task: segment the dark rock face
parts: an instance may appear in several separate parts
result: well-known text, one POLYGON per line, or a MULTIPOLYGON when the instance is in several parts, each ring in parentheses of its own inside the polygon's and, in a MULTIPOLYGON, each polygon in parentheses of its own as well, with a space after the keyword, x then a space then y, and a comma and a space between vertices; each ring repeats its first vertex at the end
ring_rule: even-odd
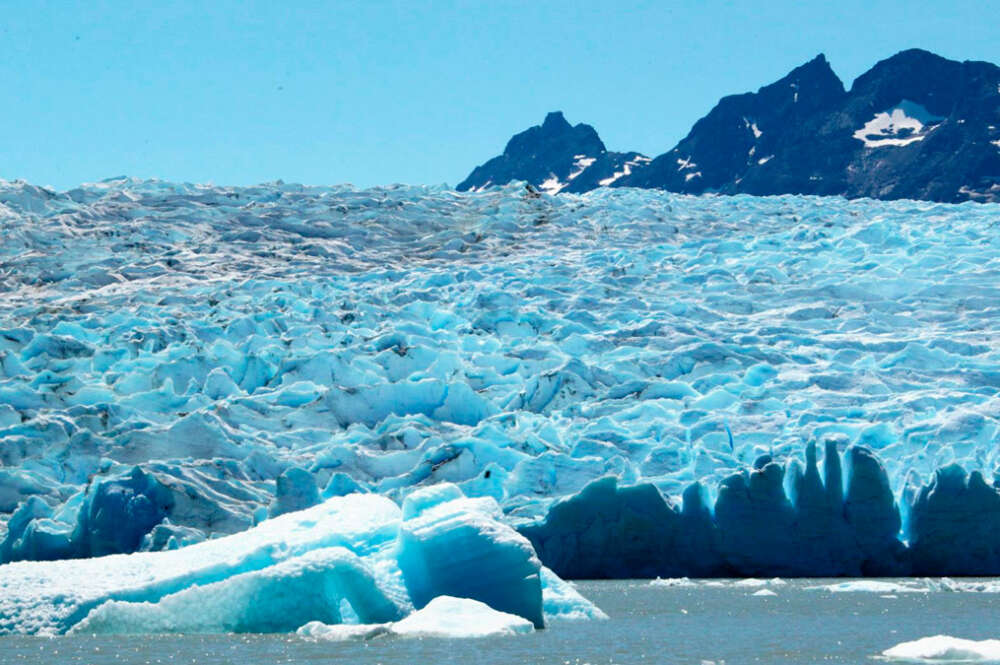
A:
POLYGON ((810 194, 887 199, 910 198, 945 202, 1000 201, 1000 67, 986 62, 956 62, 916 48, 899 53, 875 65, 846 90, 822 54, 754 93, 726 96, 673 149, 647 163, 636 153, 608 153, 591 126, 571 126, 558 114, 550 114, 545 124, 513 137, 503 155, 477 168, 458 188, 464 190, 521 179, 539 187, 549 181, 548 192, 582 192, 600 186, 655 188, 684 193, 810 194), (574 155, 594 156, 594 161, 580 171, 574 155))
POLYGON ((552 112, 547 115, 542 125, 533 127, 514 136, 508 143, 503 153, 478 167, 456 188, 461 191, 476 190, 493 185, 502 185, 514 180, 521 180, 550 193, 565 192, 585 192, 623 177, 645 166, 650 160, 636 152, 624 153, 608 152, 594 128, 585 124, 570 125, 561 112, 552 112))
POLYGON ((910 547, 899 540, 902 523, 884 468, 870 449, 851 445, 845 451, 847 480, 845 493, 838 439, 825 441, 824 474, 819 473, 815 444, 807 446, 805 468, 795 461, 786 469, 766 456, 756 461, 753 469, 731 475, 721 483, 713 515, 708 509, 702 488, 696 483, 686 490, 681 511, 670 505, 651 484, 619 488, 613 476, 596 480, 576 495, 553 505, 544 521, 519 528, 532 543, 543 563, 565 578, 798 576, 802 577, 940 575, 995 575, 1000 573, 1000 490, 987 484, 978 472, 967 475, 958 465, 940 469, 931 483, 919 492, 910 510, 910 547))
POLYGON ((753 93, 724 97, 710 113, 696 123, 689 134, 672 150, 654 159, 649 168, 622 180, 614 185, 665 189, 676 192, 695 193, 718 191, 764 194, 789 192, 826 194, 843 193, 843 178, 828 182, 811 178, 817 172, 824 174, 844 168, 837 158, 844 148, 832 152, 820 146, 816 137, 823 127, 826 111, 840 104, 844 96, 844 87, 821 54, 815 59, 795 69, 784 78, 753 93))

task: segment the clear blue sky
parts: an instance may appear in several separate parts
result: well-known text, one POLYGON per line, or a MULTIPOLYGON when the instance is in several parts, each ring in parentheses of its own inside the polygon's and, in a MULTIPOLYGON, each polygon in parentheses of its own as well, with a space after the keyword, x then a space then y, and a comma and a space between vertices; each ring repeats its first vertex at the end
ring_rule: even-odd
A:
POLYGON ((718 2, 505 1, 461 2, 227 2, 21 2, 3 5, 0 68, 4 93, 0 109, 0 178, 20 178, 61 188, 121 174, 223 184, 248 184, 277 179, 317 184, 348 182, 363 186, 392 182, 457 184, 473 166, 500 152, 510 135, 540 121, 548 110, 563 110, 571 122, 593 123, 610 149, 634 149, 653 155, 669 149, 724 94, 755 90, 823 51, 846 84, 878 60, 907 47, 922 47, 952 58, 1000 61, 1000 2, 881 2, 877 0, 718 2))

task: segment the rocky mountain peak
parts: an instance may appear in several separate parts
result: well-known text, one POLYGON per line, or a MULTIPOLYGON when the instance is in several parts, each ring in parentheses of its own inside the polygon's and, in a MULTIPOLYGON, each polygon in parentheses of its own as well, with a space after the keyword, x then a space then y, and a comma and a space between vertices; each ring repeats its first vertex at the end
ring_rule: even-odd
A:
POLYGON ((987 62, 953 61, 922 49, 907 49, 881 61, 856 79, 848 91, 822 53, 754 92, 726 96, 674 147, 652 161, 637 153, 609 153, 591 125, 571 125, 560 112, 549 113, 542 124, 513 136, 502 155, 475 169, 458 189, 476 189, 522 179, 549 192, 581 192, 601 186, 629 186, 689 193, 810 194, 891 199, 909 198, 951 202, 1000 200, 1000 67, 987 62))

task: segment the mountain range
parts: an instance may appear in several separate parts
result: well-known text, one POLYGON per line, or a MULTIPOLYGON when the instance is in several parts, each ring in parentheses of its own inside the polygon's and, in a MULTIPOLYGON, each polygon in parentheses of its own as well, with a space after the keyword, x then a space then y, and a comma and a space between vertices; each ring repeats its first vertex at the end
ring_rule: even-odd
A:
POLYGON ((769 195, 784 194, 840 195, 850 198, 915 199, 945 202, 1000 202, 1000 67, 987 62, 950 60, 920 49, 909 49, 877 63, 846 89, 822 53, 759 91, 723 97, 676 146, 653 159, 638 152, 609 152, 593 127, 583 124, 571 125, 561 112, 548 113, 543 123, 512 136, 502 154, 475 168, 456 188, 467 192, 520 179, 548 193, 585 192, 602 186, 650 188, 692 194, 704 193, 769 195))

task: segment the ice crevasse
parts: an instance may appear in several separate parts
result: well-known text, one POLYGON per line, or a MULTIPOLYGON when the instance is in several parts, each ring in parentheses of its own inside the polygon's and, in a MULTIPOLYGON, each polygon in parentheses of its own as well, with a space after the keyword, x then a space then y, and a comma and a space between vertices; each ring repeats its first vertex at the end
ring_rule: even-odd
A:
POLYGON ((601 618, 601 611, 541 565, 528 541, 498 520, 499 508, 494 500, 466 498, 455 485, 443 484, 412 493, 401 508, 387 497, 358 493, 329 499, 313 507, 270 519, 249 531, 172 550, 49 562, 17 562, 0 567, 0 632, 32 634, 105 633, 291 632, 310 624, 307 634, 318 633, 317 626, 353 626, 354 635, 365 635, 364 626, 392 626, 392 634, 457 634, 453 612, 468 613, 471 634, 514 633, 544 627, 547 620, 562 618, 601 618))

